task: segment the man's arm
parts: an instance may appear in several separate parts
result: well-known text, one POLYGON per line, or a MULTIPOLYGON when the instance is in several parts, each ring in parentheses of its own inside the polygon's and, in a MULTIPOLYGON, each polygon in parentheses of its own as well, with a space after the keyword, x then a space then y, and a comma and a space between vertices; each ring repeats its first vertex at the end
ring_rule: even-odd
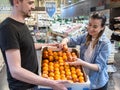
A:
POLYGON ((51 43, 49 44, 47 43, 43 44, 39 43, 34 43, 35 49, 38 50, 42 48, 44 45, 44 47, 49 46, 57 46, 59 44, 55 43, 51 43))
POLYGON ((9 50, 6 51, 7 62, 10 70, 10 74, 11 72, 12 77, 18 80, 26 82, 31 84, 40 85, 52 87, 54 90, 57 90, 58 87, 60 90, 68 90, 64 87, 65 86, 61 84, 56 82, 56 81, 51 80, 43 78, 42 77, 35 74, 21 67, 21 60, 20 53, 19 49, 11 49, 9 50), (63 88, 61 88, 62 85, 63 88))

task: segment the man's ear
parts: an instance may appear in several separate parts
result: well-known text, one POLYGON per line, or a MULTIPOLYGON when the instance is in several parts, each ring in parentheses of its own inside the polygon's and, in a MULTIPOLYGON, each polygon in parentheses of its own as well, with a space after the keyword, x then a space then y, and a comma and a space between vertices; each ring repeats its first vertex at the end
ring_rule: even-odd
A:
POLYGON ((13 0, 13 4, 14 6, 18 6, 20 2, 20 0, 13 0))

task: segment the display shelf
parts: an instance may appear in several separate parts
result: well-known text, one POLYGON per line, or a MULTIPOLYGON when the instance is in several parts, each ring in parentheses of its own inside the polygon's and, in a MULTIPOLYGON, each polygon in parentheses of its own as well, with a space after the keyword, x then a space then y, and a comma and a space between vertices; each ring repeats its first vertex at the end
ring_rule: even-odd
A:
POLYGON ((4 62, 3 57, 0 49, 0 71, 1 71, 5 63, 4 62))
POLYGON ((111 40, 120 41, 120 11, 119 13, 120 7, 116 7, 118 8, 112 8, 110 11, 110 29, 114 31, 113 32, 111 36, 111 40))

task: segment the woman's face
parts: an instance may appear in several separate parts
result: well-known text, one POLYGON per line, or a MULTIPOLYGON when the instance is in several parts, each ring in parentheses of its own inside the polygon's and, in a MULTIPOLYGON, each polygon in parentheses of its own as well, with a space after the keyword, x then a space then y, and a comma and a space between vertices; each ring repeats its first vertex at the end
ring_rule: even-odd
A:
POLYGON ((89 23, 87 27, 88 33, 94 38, 96 38, 100 32, 102 30, 103 30, 104 27, 101 26, 101 22, 102 23, 100 19, 96 19, 90 18, 89 23))

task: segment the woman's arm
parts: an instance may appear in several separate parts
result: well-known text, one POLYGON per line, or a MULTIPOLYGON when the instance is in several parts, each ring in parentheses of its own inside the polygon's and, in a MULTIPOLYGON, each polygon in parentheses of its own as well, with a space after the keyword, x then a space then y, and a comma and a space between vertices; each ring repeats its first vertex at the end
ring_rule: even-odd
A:
POLYGON ((95 71, 99 71, 99 68, 97 64, 94 64, 86 62, 78 58, 76 58, 75 62, 67 62, 71 65, 76 65, 74 66, 81 65, 85 67, 95 71))

